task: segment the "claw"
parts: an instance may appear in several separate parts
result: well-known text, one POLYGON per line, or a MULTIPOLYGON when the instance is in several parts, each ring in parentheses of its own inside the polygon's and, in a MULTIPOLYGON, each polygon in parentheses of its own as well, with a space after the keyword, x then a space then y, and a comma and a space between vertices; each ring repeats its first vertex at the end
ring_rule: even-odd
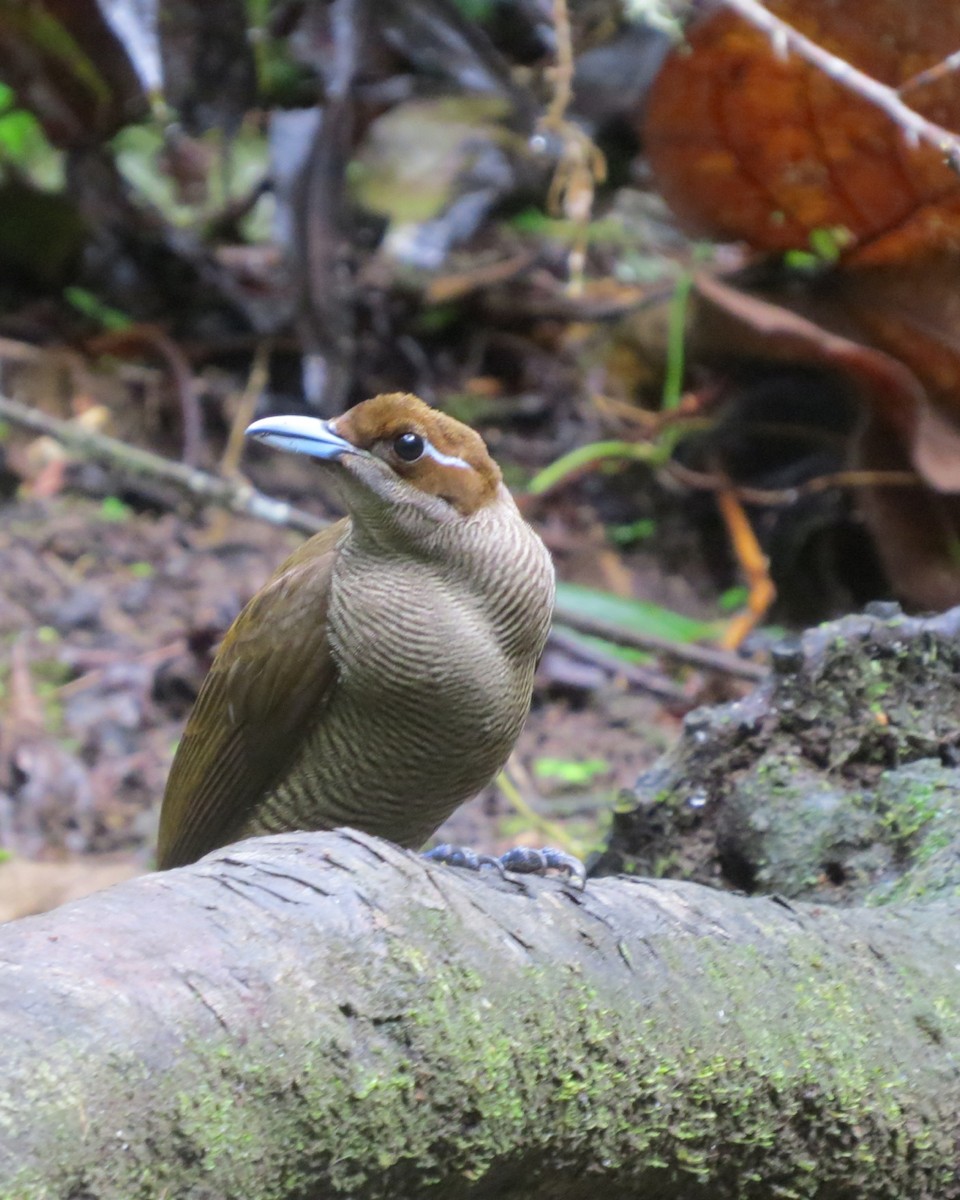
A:
POLYGON ((503 854, 499 861, 505 870, 526 874, 531 873, 542 874, 549 870, 557 870, 565 872, 570 878, 578 880, 582 890, 586 885, 586 870, 583 863, 573 855, 553 847, 539 848, 515 847, 503 854))

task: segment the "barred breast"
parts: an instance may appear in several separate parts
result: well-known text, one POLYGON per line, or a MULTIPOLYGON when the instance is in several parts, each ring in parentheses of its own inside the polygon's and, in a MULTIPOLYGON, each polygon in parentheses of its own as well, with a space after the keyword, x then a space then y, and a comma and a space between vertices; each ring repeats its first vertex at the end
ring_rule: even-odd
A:
POLYGON ((554 598, 554 576, 549 554, 504 491, 499 503, 483 508, 457 527, 455 541, 439 526, 435 542, 417 554, 377 552, 368 544, 345 546, 335 568, 328 621, 331 648, 338 672, 337 684, 289 771, 254 815, 244 835, 294 828, 330 828, 345 824, 414 848, 420 846, 457 806, 485 786, 504 764, 518 737, 530 705, 534 671, 548 633, 554 598), (361 586, 365 603, 352 601, 361 586))

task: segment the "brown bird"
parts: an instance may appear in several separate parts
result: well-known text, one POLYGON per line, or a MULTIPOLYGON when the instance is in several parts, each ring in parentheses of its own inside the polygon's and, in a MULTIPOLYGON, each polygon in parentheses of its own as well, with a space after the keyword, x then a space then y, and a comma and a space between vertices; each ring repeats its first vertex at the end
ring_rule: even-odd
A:
POLYGON ((252 437, 317 458, 349 516, 305 542, 243 609, 224 639, 193 709, 168 779, 160 820, 158 864, 162 870, 189 862, 218 847, 247 836, 348 825, 408 847, 419 847, 458 805, 488 784, 508 758, 529 710, 534 670, 548 634, 554 598, 554 575, 549 553, 521 516, 479 434, 410 395, 388 394, 367 401, 332 421, 290 416, 258 420, 246 430, 252 437))

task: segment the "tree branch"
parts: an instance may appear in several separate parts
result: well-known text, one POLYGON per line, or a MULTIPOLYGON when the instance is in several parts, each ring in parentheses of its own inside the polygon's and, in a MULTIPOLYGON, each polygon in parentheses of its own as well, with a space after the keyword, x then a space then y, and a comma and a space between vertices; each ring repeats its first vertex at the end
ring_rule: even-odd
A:
POLYGON ((595 881, 581 894, 556 881, 501 881, 435 865, 377 840, 344 831, 248 841, 179 871, 152 875, 0 930, 0 1196, 123 1198, 458 1197, 689 1197, 707 1183, 712 1200, 767 1200, 773 1196, 955 1197, 960 1078, 945 1067, 960 1049, 960 901, 892 910, 839 911, 715 892, 689 884, 624 879, 595 881))
POLYGON ((265 496, 244 481, 222 478, 142 449, 67 421, 59 420, 12 398, 0 395, 0 419, 40 435, 52 437, 70 450, 88 459, 99 462, 112 469, 171 485, 194 500, 216 504, 231 511, 310 534, 326 526, 327 522, 286 502, 265 496))

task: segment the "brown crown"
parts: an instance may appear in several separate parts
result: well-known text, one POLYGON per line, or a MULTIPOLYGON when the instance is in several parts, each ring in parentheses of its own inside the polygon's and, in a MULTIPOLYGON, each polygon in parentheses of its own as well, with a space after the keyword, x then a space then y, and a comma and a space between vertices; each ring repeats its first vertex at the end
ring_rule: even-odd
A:
POLYGON ((469 515, 496 498, 502 476, 479 434, 461 422, 432 408, 413 394, 393 393, 379 395, 356 406, 333 423, 336 432, 356 446, 369 451, 384 459, 397 474, 421 490, 447 500, 463 515, 469 515), (427 454, 413 463, 404 462, 392 450, 396 437, 409 432, 420 435, 442 454, 460 459, 469 464, 467 468, 439 463, 427 454))

